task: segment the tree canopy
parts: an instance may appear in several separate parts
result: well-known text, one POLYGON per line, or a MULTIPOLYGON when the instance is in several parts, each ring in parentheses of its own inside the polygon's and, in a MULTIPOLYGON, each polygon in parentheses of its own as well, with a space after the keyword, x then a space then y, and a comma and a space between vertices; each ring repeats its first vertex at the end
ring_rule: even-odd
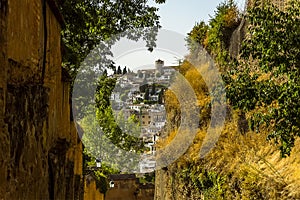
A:
MULTIPOLYGON (((142 38, 146 41, 146 45, 150 51, 155 47, 156 36, 159 26, 159 17, 156 13, 158 9, 147 4, 148 0, 131 0, 127 1, 121 0, 71 0, 62 2, 61 9, 66 25, 62 32, 62 39, 64 46, 64 52, 63 61, 64 67, 68 69, 73 78, 75 77, 78 71, 80 64, 86 57, 97 45, 101 44, 103 57, 99 57, 98 61, 104 62, 106 56, 111 54, 110 47, 114 41, 118 40, 121 34, 127 33, 126 37, 130 39, 135 40, 142 38), (103 43, 106 41, 111 41, 108 43, 103 43)), ((156 0, 156 3, 164 3, 164 0, 156 0)))
POLYGON ((241 19, 240 13, 238 8, 236 4, 235 4, 233 0, 223 2, 217 6, 214 16, 210 19, 208 25, 203 21, 196 23, 192 30, 188 33, 187 42, 191 55, 195 52, 199 52, 199 48, 200 46, 204 47, 209 54, 219 61, 224 57, 223 55, 229 47, 230 42, 230 38, 233 32, 238 26, 241 19))
MULTIPOLYGON (((116 153, 114 154, 121 159, 111 158, 111 163, 117 162, 122 163, 123 167, 132 168, 129 164, 134 164, 137 159, 132 156, 126 157, 123 155, 119 155, 120 150, 129 151, 143 151, 144 145, 137 135, 139 126, 133 122, 134 119, 125 120, 120 117, 115 120, 113 111, 109 101, 111 93, 116 84, 116 78, 107 78, 107 67, 119 74, 126 74, 129 70, 124 67, 123 72, 120 67, 116 67, 114 62, 108 57, 112 56, 111 47, 118 40, 123 37, 133 40, 143 39, 146 43, 147 50, 152 51, 154 47, 158 30, 160 28, 159 17, 157 14, 158 9, 148 4, 149 0, 71 0, 67 1, 62 1, 61 9, 65 22, 65 26, 62 31, 63 57, 63 67, 67 69, 74 81, 72 93, 73 111, 84 130, 84 143, 88 151, 95 156, 105 156, 100 154, 104 152, 116 153), (119 125, 124 123, 124 128, 119 125), (127 161, 131 159, 132 163, 127 161)), ((164 3, 166 0, 156 0, 155 3, 164 3)), ((106 154, 106 161, 110 158, 106 154)))

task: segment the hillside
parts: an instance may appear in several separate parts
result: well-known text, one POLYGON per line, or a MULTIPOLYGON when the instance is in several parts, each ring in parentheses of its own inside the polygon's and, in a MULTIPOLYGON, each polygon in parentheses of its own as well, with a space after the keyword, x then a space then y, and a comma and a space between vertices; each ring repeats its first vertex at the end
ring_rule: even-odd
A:
POLYGON ((193 141, 176 140, 182 118, 181 107, 177 97, 170 89, 165 96, 166 108, 169 126, 164 138, 159 141, 158 148, 164 149, 174 142, 179 150, 187 141, 191 146, 174 162, 156 172, 156 199, 286 199, 300 199, 300 149, 298 112, 299 84, 298 76, 299 56, 299 28, 299 2, 292 0, 284 10, 278 9, 277 5, 268 5, 261 7, 256 4, 244 15, 239 14, 234 4, 230 1, 219 6, 215 15, 208 24, 200 23, 195 26, 188 36, 190 54, 179 68, 179 70, 192 87, 197 97, 197 105, 200 109, 197 133, 193 141), (212 79, 213 66, 217 67, 224 82, 226 94, 226 114, 225 123, 212 123, 212 121, 222 122, 222 112, 216 117, 212 109, 222 105, 215 94, 222 94, 222 88, 215 81, 207 82, 212 79), (228 51, 232 38, 227 36, 236 32, 239 23, 245 31, 243 43, 237 49, 241 49, 239 54, 234 53, 233 57, 228 51), (209 149, 205 155, 201 154, 204 145, 209 149), (202 52, 199 44, 203 46, 209 55, 202 52), (212 125, 213 133, 209 131, 212 125), (220 103, 215 105, 216 99, 220 103))

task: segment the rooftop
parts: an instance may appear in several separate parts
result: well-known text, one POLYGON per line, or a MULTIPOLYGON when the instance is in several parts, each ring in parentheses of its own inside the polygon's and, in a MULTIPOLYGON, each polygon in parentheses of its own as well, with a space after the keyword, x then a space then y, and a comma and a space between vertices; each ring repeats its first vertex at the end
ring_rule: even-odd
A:
POLYGON ((112 180, 134 180, 136 179, 136 175, 134 174, 111 174, 113 175, 109 175, 109 178, 112 180))

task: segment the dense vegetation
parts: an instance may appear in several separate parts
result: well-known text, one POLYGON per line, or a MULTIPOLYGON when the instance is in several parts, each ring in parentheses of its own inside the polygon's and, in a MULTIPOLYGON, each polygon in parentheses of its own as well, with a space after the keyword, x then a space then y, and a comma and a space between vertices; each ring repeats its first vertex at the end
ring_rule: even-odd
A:
POLYGON ((241 14, 233 0, 229 0, 231 1, 226 1, 222 3, 217 7, 215 12, 215 16, 210 19, 208 24, 202 21, 196 24, 188 35, 187 40, 188 46, 190 50, 190 54, 192 55, 196 52, 198 52, 200 47, 203 47, 210 55, 214 57, 215 61, 221 64, 226 64, 223 62, 228 61, 229 54, 228 56, 228 50, 230 43, 231 36, 233 32, 238 26, 241 20, 241 14))
POLYGON ((300 31, 299 27, 300 23, 300 5, 299 1, 291 1, 286 11, 282 11, 273 5, 267 5, 262 9, 257 6, 250 10, 247 16, 249 24, 248 31, 241 54, 241 59, 229 69, 230 73, 227 77, 228 88, 227 93, 231 104, 235 107, 251 113, 250 125, 252 129, 258 130, 263 127, 268 127, 269 130, 268 139, 274 139, 275 143, 279 143, 282 156, 290 155, 295 139, 299 136, 300 124, 299 118, 300 106, 298 99, 300 92, 299 65, 300 67, 300 31))
MULTIPOLYGON (((186 61, 178 69, 193 86, 200 106, 202 106, 200 116, 205 122, 200 124, 198 133, 191 146, 184 155, 168 168, 167 188, 171 188, 170 195, 176 199, 184 198, 199 199, 300 199, 298 188, 300 184, 298 171, 299 165, 299 115, 299 83, 300 19, 300 1, 290 1, 286 9, 282 10, 271 4, 266 4, 262 7, 259 0, 244 15, 240 14, 233 1, 227 1, 218 6, 215 14, 208 24, 201 22, 197 24, 188 35, 187 40, 190 51, 189 60, 198 59, 201 48, 198 44, 202 45, 213 58, 221 73, 226 86, 228 109, 226 123, 218 142, 214 149, 203 159, 199 159, 199 152, 205 136, 210 117, 210 98, 202 78, 192 78, 199 76, 195 67, 186 61), (243 17, 247 22, 247 28, 240 54, 236 57, 232 57, 229 50, 232 34, 239 24, 243 17)), ((180 114, 178 104, 174 95, 167 91, 166 98, 168 117, 169 122, 176 124, 176 120, 180 114)), ((171 142, 176 133, 176 127, 171 129, 168 136, 160 141, 159 146, 163 148, 171 142)), ((204 61, 202 68, 208 68, 204 61)))
POLYGON ((236 6, 232 1, 228 1, 217 7, 216 15, 210 21, 209 26, 202 22, 197 24, 189 34, 188 39, 192 56, 195 49, 194 42, 199 43, 213 56, 223 74, 224 80, 227 86, 226 94, 229 100, 229 104, 235 108, 251 113, 250 128, 258 130, 261 126, 269 127, 270 131, 267 139, 274 139, 276 143, 281 144, 280 149, 283 156, 289 155, 294 144, 295 139, 299 136, 299 131, 300 125, 298 117, 300 106, 297 100, 299 93, 299 81, 300 45, 299 37, 300 35, 299 25, 300 21, 299 16, 300 12, 299 5, 299 1, 290 1, 288 8, 284 12, 272 4, 267 4, 263 7, 259 7, 260 1, 257 1, 253 8, 249 10, 245 17, 249 24, 239 59, 231 58, 228 51, 230 42, 230 37, 240 21, 240 15, 236 6))

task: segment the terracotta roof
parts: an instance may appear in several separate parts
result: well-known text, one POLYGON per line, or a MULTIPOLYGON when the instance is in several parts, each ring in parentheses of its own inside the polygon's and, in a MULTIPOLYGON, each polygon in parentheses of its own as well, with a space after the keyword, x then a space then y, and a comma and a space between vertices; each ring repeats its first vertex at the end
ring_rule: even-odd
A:
POLYGON ((135 180, 136 179, 136 175, 134 174, 111 174, 113 175, 109 175, 109 178, 112 180, 133 180, 131 179, 135 180))
POLYGON ((139 187, 141 189, 154 189, 155 188, 154 184, 150 183, 145 183, 147 184, 140 184, 139 187))

